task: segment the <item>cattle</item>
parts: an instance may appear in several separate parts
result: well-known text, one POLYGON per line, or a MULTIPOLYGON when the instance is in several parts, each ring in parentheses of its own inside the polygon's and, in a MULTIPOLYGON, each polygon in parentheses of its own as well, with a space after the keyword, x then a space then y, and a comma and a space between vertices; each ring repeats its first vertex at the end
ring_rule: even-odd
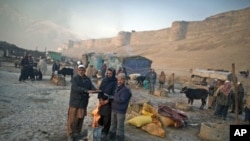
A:
POLYGON ((143 85, 143 83, 146 78, 146 76, 138 76, 134 79, 137 81, 137 84, 140 84, 138 85, 142 87, 143 85))
POLYGON ((193 104, 193 100, 197 99, 201 99, 202 105, 201 103, 200 109, 204 109, 204 107, 206 104, 206 100, 208 96, 209 93, 208 90, 200 88, 194 89, 185 87, 181 89, 180 93, 185 93, 185 94, 188 99, 188 103, 192 105, 193 104))
POLYGON ((241 71, 239 72, 241 76, 245 77, 246 78, 247 78, 249 74, 249 70, 245 71, 241 71))
POLYGON ((141 74, 135 73, 133 74, 129 74, 129 79, 132 80, 137 80, 135 79, 139 76, 141 76, 141 74))
POLYGON ((74 73, 74 69, 72 68, 63 68, 57 72, 59 73, 57 74, 62 74, 65 78, 66 75, 70 75, 72 79, 74 73))

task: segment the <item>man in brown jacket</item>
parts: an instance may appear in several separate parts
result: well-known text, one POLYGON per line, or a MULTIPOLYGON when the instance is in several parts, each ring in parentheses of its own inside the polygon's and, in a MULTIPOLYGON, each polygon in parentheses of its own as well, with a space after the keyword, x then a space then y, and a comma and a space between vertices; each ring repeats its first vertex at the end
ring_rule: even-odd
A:
POLYGON ((164 85, 166 80, 166 76, 164 72, 165 71, 161 71, 161 74, 159 76, 159 88, 162 89, 164 85))
POLYGON ((174 76, 176 74, 173 73, 169 76, 168 81, 168 87, 167 88, 170 94, 171 89, 173 93, 175 93, 174 88, 175 79, 174 76))

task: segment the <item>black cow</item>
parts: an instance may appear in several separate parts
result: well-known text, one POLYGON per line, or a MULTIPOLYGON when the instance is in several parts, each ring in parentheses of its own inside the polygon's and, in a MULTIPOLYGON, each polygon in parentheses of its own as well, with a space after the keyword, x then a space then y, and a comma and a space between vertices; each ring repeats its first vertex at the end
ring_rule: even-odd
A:
POLYGON ((241 76, 245 76, 243 77, 247 78, 249 74, 249 70, 245 71, 241 71, 239 72, 241 76))
POLYGON ((194 89, 185 87, 181 89, 180 93, 185 93, 187 98, 188 98, 188 103, 192 105, 193 104, 193 100, 196 99, 201 99, 202 105, 201 103, 200 109, 203 109, 206 104, 206 100, 208 96, 209 93, 208 90, 200 88, 196 89, 194 89))
POLYGON ((57 74, 62 74, 65 78, 66 75, 70 75, 72 79, 74 73, 74 69, 70 68, 63 68, 57 72, 59 73, 57 74))
POLYGON ((138 85, 142 87, 143 85, 143 83, 146 78, 146 76, 138 76, 138 78, 137 76, 135 80, 137 81, 137 84, 140 84, 138 85))

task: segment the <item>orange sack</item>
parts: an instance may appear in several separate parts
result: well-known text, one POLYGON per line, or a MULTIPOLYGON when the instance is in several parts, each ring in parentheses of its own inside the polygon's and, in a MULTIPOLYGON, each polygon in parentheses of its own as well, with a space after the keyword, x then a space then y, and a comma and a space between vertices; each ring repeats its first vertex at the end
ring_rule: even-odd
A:
POLYGON ((98 103, 96 107, 92 112, 93 113, 91 113, 93 117, 92 124, 92 128, 98 127, 99 126, 98 123, 99 118, 100 120, 99 110, 100 104, 98 103))

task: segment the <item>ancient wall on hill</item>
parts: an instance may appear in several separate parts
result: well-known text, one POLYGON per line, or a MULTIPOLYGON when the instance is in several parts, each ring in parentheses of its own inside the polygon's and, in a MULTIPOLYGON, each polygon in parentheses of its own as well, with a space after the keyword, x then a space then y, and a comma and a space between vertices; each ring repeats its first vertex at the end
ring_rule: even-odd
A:
POLYGON ((90 48, 101 47, 116 47, 129 45, 133 46, 140 45, 147 45, 165 42, 182 39, 185 37, 185 33, 181 33, 184 31, 182 26, 177 24, 179 24, 180 23, 175 23, 175 28, 171 29, 172 28, 168 28, 154 31, 131 32, 119 32, 117 36, 112 38, 94 39, 79 41, 74 42, 73 47, 72 44, 69 48, 77 48, 81 47, 86 48, 92 47, 90 48))
POLYGON ((142 45, 147 45, 154 44, 158 43, 167 42, 170 34, 169 35, 170 31, 170 28, 166 28, 166 29, 157 30, 153 31, 134 32, 131 35, 130 44, 131 46, 142 45))
POLYGON ((223 36, 228 33, 236 32, 244 30, 248 30, 248 25, 250 22, 250 8, 240 11, 236 11, 228 12, 209 17, 202 21, 192 21, 194 22, 179 21, 173 22, 171 27, 159 30, 150 31, 130 32, 125 32, 123 31, 119 32, 117 36, 110 38, 96 39, 84 40, 79 42, 75 42, 73 47, 71 43, 71 47, 75 48, 84 47, 82 48, 109 47, 117 47, 129 45, 132 46, 143 46, 176 41, 183 40, 195 40, 202 39, 206 40, 207 39, 216 37, 218 40, 220 37, 220 35, 223 36))
POLYGON ((187 30, 187 27, 189 23, 184 21, 179 21, 181 22, 175 21, 177 22, 173 22, 171 27, 170 34, 168 40, 169 41, 175 41, 185 39, 187 30))
POLYGON ((125 32, 121 31, 123 32, 119 32, 117 36, 112 38, 93 39, 88 40, 76 41, 72 44, 72 41, 69 42, 69 49, 72 48, 87 48, 104 47, 115 47, 124 46, 130 44, 131 33, 129 32, 125 32))

